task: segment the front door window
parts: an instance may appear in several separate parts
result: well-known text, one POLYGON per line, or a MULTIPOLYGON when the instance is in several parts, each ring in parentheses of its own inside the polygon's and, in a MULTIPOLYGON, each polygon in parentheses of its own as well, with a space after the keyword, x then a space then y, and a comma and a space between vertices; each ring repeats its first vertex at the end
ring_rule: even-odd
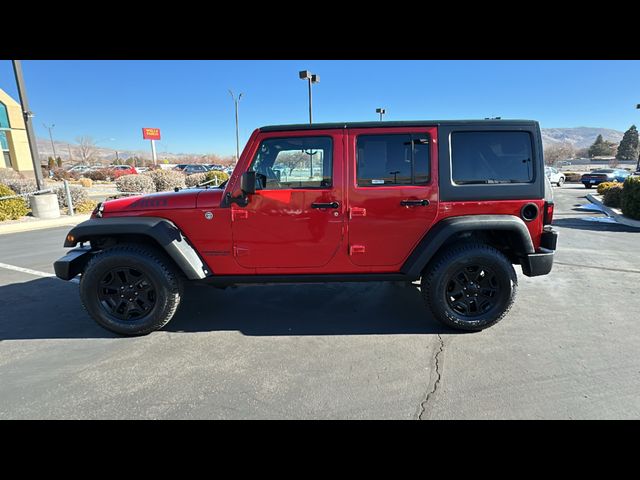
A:
POLYGON ((264 140, 261 144, 249 170, 257 171, 259 180, 258 189, 271 190, 321 188, 330 188, 332 184, 332 137, 294 137, 292 138, 275 138, 264 140))

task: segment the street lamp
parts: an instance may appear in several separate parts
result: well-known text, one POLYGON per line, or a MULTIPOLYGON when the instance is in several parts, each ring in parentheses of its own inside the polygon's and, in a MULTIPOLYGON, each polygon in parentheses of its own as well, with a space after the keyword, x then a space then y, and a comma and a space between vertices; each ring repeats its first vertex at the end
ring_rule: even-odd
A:
POLYGON ((386 112, 387 111, 383 108, 377 108, 376 111, 380 116, 380 121, 384 120, 383 119, 383 117, 386 112))
POLYGON ((57 157, 55 149, 54 140, 53 142, 52 134, 51 130, 55 127, 55 124, 51 124, 50 127, 43 123, 43 125, 47 130, 48 128, 51 143, 52 147, 53 153, 54 162, 57 162, 57 157))
POLYGON ((236 140, 236 164, 239 159, 239 131, 238 110, 238 105, 243 94, 241 92, 236 100, 233 93, 230 89, 229 91, 235 106, 235 118, 236 140))
POLYGON ((299 71, 299 78, 304 80, 308 80, 308 87, 309 109, 309 120, 310 126, 312 123, 312 83, 319 83, 320 79, 319 80, 319 75, 313 74, 307 70, 299 71))

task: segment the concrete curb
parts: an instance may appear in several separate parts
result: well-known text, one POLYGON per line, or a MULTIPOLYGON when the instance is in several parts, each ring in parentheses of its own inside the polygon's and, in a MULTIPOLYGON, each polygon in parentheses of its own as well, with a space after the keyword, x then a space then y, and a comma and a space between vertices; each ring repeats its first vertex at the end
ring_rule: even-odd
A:
POLYGON ((55 219, 25 221, 4 225, 0 224, 0 235, 24 232, 35 230, 45 229, 66 226, 74 226, 90 218, 90 214, 83 214, 81 215, 67 216, 65 215, 55 219))
POLYGON ((634 220, 627 217, 618 212, 612 208, 604 205, 600 195, 590 193, 585 196, 592 203, 600 206, 605 213, 610 217, 615 219, 619 223, 631 227, 640 229, 640 220, 634 220))

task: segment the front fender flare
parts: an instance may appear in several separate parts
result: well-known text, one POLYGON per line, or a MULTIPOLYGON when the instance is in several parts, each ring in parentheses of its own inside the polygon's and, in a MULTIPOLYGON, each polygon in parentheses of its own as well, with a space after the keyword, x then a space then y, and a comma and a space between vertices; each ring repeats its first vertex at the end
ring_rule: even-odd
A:
POLYGON ((174 261, 188 279, 203 279, 211 274, 208 267, 175 224, 167 219, 156 217, 111 217, 107 218, 94 218, 81 223, 70 230, 64 242, 64 247, 74 247, 80 242, 84 242, 96 237, 105 237, 121 235, 140 235, 149 237, 156 241, 160 246, 174 261))

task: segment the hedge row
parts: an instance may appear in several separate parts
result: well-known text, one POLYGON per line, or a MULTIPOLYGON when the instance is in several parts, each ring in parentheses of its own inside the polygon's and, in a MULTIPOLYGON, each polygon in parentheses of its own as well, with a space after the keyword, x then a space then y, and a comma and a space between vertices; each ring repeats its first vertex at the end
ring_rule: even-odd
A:
POLYGON ((606 192, 605 191, 614 186, 622 186, 622 184, 617 182, 601 182, 597 187, 597 193, 601 195, 602 195, 606 192))
MULTIPOLYGON (((28 212, 28 208, 24 200, 20 198, 0 200, 0 221, 10 220, 14 220, 26 215, 28 212)), ((0 184, 0 197, 11 196, 17 193, 4 184, 0 184)))
POLYGON ((620 202, 623 214, 633 219, 640 220, 640 177, 627 177, 624 184, 620 202))

